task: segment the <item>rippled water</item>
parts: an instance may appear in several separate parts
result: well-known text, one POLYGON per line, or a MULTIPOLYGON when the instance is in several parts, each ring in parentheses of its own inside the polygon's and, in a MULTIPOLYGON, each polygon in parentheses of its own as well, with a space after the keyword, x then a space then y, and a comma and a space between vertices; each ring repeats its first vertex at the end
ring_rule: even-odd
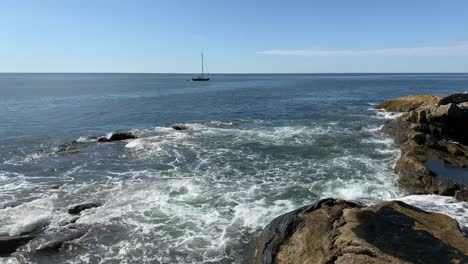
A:
MULTIPOLYGON (((468 90, 468 74, 419 75, 213 75, 210 82, 189 82, 190 75, 128 74, 0 74, 0 204, 0 235, 17 235, 47 224, 50 229, 70 217, 65 211, 69 205, 89 201, 103 202, 103 206, 84 211, 76 223, 89 224, 89 233, 52 257, 55 262, 83 263, 251 263, 255 252, 255 237, 264 225, 276 216, 320 198, 333 197, 358 200, 368 203, 401 197, 392 168, 400 153, 391 139, 378 131, 391 114, 373 110, 373 106, 384 99, 410 94, 429 93, 446 94, 468 90), (120 129, 135 131, 139 139, 111 143, 97 143, 93 138, 120 129), (171 124, 187 124, 190 128, 184 131, 174 131, 171 124)), ((430 200, 428 207, 455 202, 424 196, 404 200, 420 204, 430 200)), ((443 207, 458 212, 457 219, 463 223, 466 203, 443 207)), ((33 261, 47 263, 51 260, 37 259, 33 261)))

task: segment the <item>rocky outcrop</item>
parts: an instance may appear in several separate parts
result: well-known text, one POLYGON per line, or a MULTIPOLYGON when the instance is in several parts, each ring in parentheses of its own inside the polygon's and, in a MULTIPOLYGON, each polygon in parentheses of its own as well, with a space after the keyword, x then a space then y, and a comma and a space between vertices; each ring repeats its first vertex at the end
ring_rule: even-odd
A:
POLYGON ((132 132, 114 132, 112 133, 106 137, 100 137, 98 138, 98 142, 107 142, 120 141, 129 139, 133 139, 137 138, 135 134, 132 132))
POLYGON ((84 203, 76 205, 73 206, 68 209, 68 213, 74 215, 80 214, 83 211, 91 208, 98 207, 102 205, 101 203, 94 202, 90 202, 88 203, 84 203))
POLYGON ((379 107, 390 111, 403 110, 408 112, 388 123, 383 127, 383 131, 395 137, 402 146, 402 155, 395 168, 395 172, 399 175, 400 181, 407 190, 412 193, 430 193, 455 196, 468 202, 468 168, 465 176, 462 168, 468 167, 468 118, 468 97, 464 94, 455 94, 442 98, 431 95, 413 96, 394 99, 381 103, 379 107), (432 166, 429 157, 441 161, 442 165, 432 166), (455 175, 453 168, 460 168, 455 175), (408 97, 413 104, 409 108, 408 97))
POLYGON ((430 213, 400 202, 394 201, 368 207, 363 207, 358 204, 341 200, 327 199, 296 210, 278 217, 266 226, 257 240, 256 264, 285 263, 327 263, 346 264, 369 263, 466 263, 468 259, 468 241, 455 220, 445 215, 436 213, 430 213))
POLYGON ((435 95, 414 95, 388 100, 380 104, 375 108, 380 109, 384 109, 388 111, 397 112, 407 112, 418 108, 422 106, 432 105, 438 103, 441 98, 443 97, 435 95))

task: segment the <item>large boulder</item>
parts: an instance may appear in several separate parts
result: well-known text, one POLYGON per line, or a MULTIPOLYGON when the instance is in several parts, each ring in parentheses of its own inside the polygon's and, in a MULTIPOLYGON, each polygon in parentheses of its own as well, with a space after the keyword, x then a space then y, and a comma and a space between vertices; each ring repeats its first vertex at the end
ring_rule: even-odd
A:
POLYGON ((414 95, 388 100, 383 102, 376 107, 378 109, 382 109, 393 112, 407 112, 418 108, 424 106, 432 105, 437 104, 442 97, 435 95, 414 95))
POLYGON ((285 263, 324 263, 346 264, 369 263, 427 263, 466 263, 468 259, 468 241, 455 220, 445 215, 436 213, 430 213, 406 204, 402 202, 392 201, 369 207, 362 207, 357 204, 339 200, 327 199, 278 217, 265 227, 257 241, 256 264, 285 263))
MULTIPOLYGON (((325 200, 320 200, 311 205, 300 208, 275 218, 272 222, 265 227, 257 239, 257 250, 256 263, 268 264, 275 263, 276 257, 281 252, 281 247, 297 230, 308 221, 302 216, 310 214, 315 215, 321 214, 321 218, 331 219, 342 214, 342 209, 344 208, 359 207, 359 205, 354 203, 332 199, 323 199, 325 200), (318 210, 322 208, 327 208, 334 207, 330 210, 318 210)), ((316 227, 319 229, 328 223, 324 222, 318 222, 312 227, 316 227)), ((316 216, 317 220, 320 217, 316 216)))

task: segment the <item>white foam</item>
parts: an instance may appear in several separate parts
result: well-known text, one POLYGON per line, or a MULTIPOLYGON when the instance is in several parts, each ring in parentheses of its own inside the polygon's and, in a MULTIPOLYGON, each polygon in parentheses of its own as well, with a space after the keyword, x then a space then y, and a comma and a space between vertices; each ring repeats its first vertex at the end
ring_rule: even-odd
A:
POLYGON ((387 120, 393 119, 401 116, 405 113, 403 112, 395 112, 387 111, 383 109, 380 109, 370 108, 367 110, 375 112, 375 118, 387 120))
POLYGON ((377 144, 381 144, 389 146, 394 145, 395 143, 393 139, 389 137, 372 137, 374 138, 370 138, 362 139, 361 142, 364 143, 377 144))
POLYGON ((378 126, 370 126, 366 128, 362 129, 365 131, 373 133, 380 131, 383 127, 385 125, 380 125, 378 126))
POLYGON ((399 200, 427 211, 431 212, 435 212, 445 214, 457 220, 460 224, 467 228, 468 228, 468 202, 459 201, 452 197, 436 195, 411 195, 400 198, 396 198, 395 200, 399 200))
POLYGON ((90 138, 85 136, 82 136, 78 137, 75 141, 75 142, 80 143, 88 143, 97 142, 97 139, 95 138, 90 138))
POLYGON ((26 163, 29 163, 34 162, 44 157, 45 157, 45 153, 33 153, 29 154, 25 155, 27 156, 19 157, 14 157, 10 159, 4 161, 3 164, 12 165, 22 165, 26 163))
POLYGON ((31 182, 31 178, 27 177, 23 174, 3 171, 2 171, 0 171, 0 198, 2 198, 0 203, 0 207, 3 207, 13 203, 14 205, 17 199, 17 196, 22 196, 24 192, 28 192, 25 198, 38 198, 37 193, 36 195, 32 190, 37 189, 38 185, 31 182))
POLYGON ((112 136, 114 133, 115 132, 110 132, 106 134, 105 138, 109 140, 112 136))
POLYGON ((262 227, 268 223, 272 218, 288 212, 294 209, 298 206, 290 200, 276 200, 271 204, 266 202, 264 198, 250 203, 243 203, 236 206, 233 209, 235 213, 233 218, 232 223, 236 223, 242 226, 255 230, 262 227))
POLYGON ((54 207, 54 203, 57 198, 56 196, 51 196, 45 198, 37 199, 33 201, 19 205, 15 207, 10 207, 0 210, 0 234, 4 235, 15 236, 30 232, 37 228, 39 228, 49 223, 52 217, 54 207))

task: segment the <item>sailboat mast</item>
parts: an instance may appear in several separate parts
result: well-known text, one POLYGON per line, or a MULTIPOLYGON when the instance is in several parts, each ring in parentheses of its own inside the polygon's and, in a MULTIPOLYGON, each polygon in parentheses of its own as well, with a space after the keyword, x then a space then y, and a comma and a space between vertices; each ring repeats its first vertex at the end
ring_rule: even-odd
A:
POLYGON ((201 64, 202 68, 202 78, 204 75, 204 64, 203 57, 203 53, 201 53, 201 60, 202 66, 201 64))

